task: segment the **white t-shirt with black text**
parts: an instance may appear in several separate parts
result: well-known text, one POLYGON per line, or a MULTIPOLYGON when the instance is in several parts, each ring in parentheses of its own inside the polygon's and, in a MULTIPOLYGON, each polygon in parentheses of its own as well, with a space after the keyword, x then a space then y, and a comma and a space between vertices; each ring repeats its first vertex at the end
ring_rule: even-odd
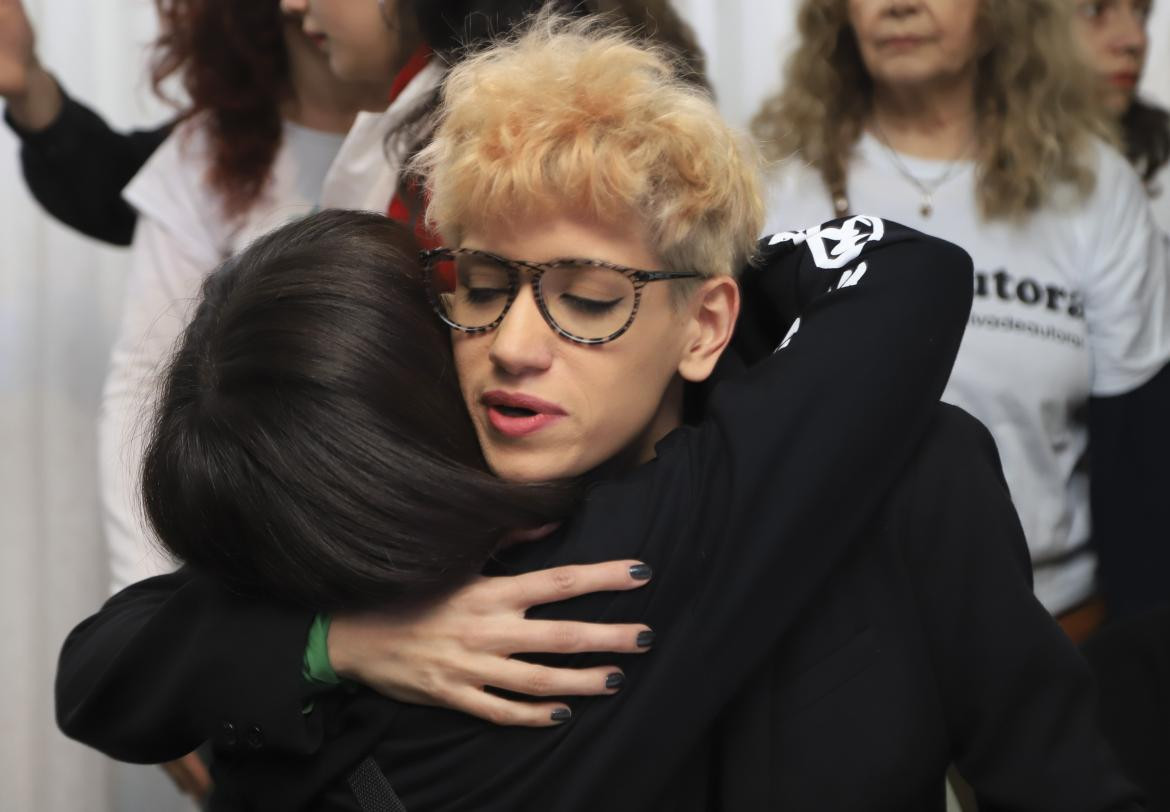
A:
MULTIPOLYGON (((977 210, 974 162, 958 165, 898 155, 901 167, 885 147, 868 133, 858 141, 848 171, 850 211, 883 217, 954 242, 970 252, 976 267, 975 302, 956 366, 944 398, 980 418, 996 438, 1007 480, 1028 540, 1034 564, 1036 595, 1053 614, 1072 608, 1093 594, 1095 559, 1088 546, 1091 537, 1087 461, 1087 405, 1089 397, 1127 393, 1151 378, 1170 358, 1170 289, 1163 244, 1152 219, 1149 201, 1139 179, 1121 156, 1102 144, 1096 147, 1097 183, 1092 195, 1082 201, 1069 189, 1058 189, 1051 204, 1022 222, 984 219, 977 210), (907 171, 925 183, 947 176, 933 196, 933 212, 927 217, 921 213, 923 194, 901 172, 907 171)), ((818 172, 792 158, 779 167, 769 189, 768 231, 799 228, 831 218, 834 209, 818 172)))

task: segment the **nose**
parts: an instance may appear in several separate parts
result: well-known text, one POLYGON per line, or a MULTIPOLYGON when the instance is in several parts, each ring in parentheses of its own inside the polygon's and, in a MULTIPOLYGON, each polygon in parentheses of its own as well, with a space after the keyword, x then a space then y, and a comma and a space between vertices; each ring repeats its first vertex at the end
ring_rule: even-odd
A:
POLYGON ((1123 8, 1119 10, 1114 32, 1113 45, 1116 50, 1140 57, 1144 54, 1148 44, 1148 38, 1143 17, 1131 4, 1124 4, 1123 8))
POLYGON ((282 12, 288 15, 304 15, 307 10, 308 0, 280 0, 280 7, 282 12))
POLYGON ((524 285, 500 325, 490 334, 492 342, 489 355, 494 367, 510 376, 523 376, 546 371, 551 365, 553 353, 552 344, 558 339, 540 313, 531 285, 524 285))
POLYGON ((890 17, 897 18, 902 18, 911 17, 921 12, 921 4, 920 0, 892 0, 885 5, 884 13, 890 17))

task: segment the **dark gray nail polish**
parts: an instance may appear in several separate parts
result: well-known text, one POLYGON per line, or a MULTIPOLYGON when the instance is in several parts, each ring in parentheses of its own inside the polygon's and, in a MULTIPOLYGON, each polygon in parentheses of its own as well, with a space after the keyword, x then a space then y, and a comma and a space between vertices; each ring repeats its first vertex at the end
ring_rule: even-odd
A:
POLYGON ((620 689, 625 684, 625 677, 623 673, 617 672, 608 675, 606 681, 606 688, 610 690, 620 689))
POLYGON ((649 565, 643 564, 638 564, 630 567, 629 572, 632 579, 645 581, 648 580, 652 577, 652 569, 649 565))
POLYGON ((560 708, 551 712, 551 719, 556 722, 566 722, 571 718, 572 714, 570 709, 566 708, 560 708))
POLYGON ((652 631, 641 631, 636 638, 636 645, 640 648, 649 648, 654 644, 655 638, 655 633, 652 631))

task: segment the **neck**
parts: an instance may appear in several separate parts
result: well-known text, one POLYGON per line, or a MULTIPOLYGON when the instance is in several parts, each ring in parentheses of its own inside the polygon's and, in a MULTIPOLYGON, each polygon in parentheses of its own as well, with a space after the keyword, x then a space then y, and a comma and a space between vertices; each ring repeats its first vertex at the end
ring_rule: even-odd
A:
POLYGON ((952 81, 929 87, 896 88, 887 86, 875 87, 869 123, 870 130, 893 150, 914 157, 939 160, 956 160, 965 156, 972 145, 977 129, 975 110, 975 78, 973 73, 952 81))
POLYGON ((359 111, 382 111, 387 107, 390 81, 372 83, 340 81, 331 72, 327 60, 308 43, 293 37, 289 37, 289 63, 291 94, 282 105, 282 115, 287 119, 308 128, 320 131, 341 134, 347 133, 359 111))
POLYGON ((634 445, 638 455, 634 463, 643 463, 655 458, 655 446, 672 431, 683 425, 685 383, 681 377, 676 376, 665 392, 658 411, 639 442, 634 445))

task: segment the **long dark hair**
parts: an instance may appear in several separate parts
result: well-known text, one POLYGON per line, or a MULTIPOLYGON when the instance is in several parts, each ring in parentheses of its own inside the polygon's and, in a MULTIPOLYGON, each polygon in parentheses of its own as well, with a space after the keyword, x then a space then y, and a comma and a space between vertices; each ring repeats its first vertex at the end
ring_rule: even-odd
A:
POLYGON ((1127 157, 1139 173, 1145 183, 1149 183, 1170 160, 1170 112, 1135 99, 1121 119, 1121 125, 1127 157))
POLYGON ((543 525, 568 515, 578 495, 574 486, 508 484, 488 474, 454 374, 448 334, 431 312, 424 290, 414 239, 404 227, 374 213, 326 211, 280 228, 226 263, 205 281, 201 300, 165 374, 143 468, 143 496, 147 516, 163 545, 180 560, 242 588, 326 611, 367 607, 444 588, 480 570, 508 529, 543 525))
POLYGON ((152 78, 156 92, 165 97, 163 82, 177 74, 190 100, 184 111, 184 118, 205 115, 212 156, 207 181, 221 196, 224 213, 231 218, 245 213, 263 193, 283 137, 280 104, 291 93, 287 50, 283 36, 284 19, 279 4, 271 0, 155 0, 162 30, 154 46, 152 78))

